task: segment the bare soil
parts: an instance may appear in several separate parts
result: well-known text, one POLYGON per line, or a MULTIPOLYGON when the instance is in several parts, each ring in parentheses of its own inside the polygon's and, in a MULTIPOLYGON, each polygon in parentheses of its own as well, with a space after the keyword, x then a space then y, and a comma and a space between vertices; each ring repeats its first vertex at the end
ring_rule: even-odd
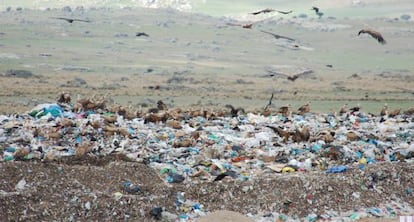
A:
MULTIPOLYGON (((7 221, 50 221, 54 220, 109 221, 129 220, 134 221, 152 221, 149 210, 159 205, 171 213, 180 214, 174 205, 177 192, 185 192, 186 198, 202 204, 204 211, 229 210, 245 214, 249 213, 263 215, 273 212, 277 212, 292 216, 303 217, 311 213, 322 214, 327 210, 342 212, 352 211, 366 207, 379 206, 384 203, 402 201, 414 206, 414 198, 412 193, 407 192, 407 188, 412 187, 414 165, 410 163, 381 163, 369 165, 365 170, 352 169, 344 173, 332 174, 321 172, 302 172, 287 174, 267 174, 253 181, 225 180, 216 182, 208 181, 189 181, 182 184, 169 184, 162 180, 154 170, 144 164, 135 162, 116 161, 111 156, 99 160, 92 156, 84 159, 67 158, 54 162, 25 161, 21 162, 0 162, 1 180, 0 178, 1 217, 7 221), (124 192, 121 184, 127 181, 140 185, 142 191, 132 194, 124 192), (15 186, 22 178, 27 182, 23 190, 16 190, 15 186), (119 200, 115 198, 116 191, 125 193, 119 200), (245 191, 244 186, 251 186, 251 190, 245 191)), ((394 212, 398 215, 405 212, 394 212)))

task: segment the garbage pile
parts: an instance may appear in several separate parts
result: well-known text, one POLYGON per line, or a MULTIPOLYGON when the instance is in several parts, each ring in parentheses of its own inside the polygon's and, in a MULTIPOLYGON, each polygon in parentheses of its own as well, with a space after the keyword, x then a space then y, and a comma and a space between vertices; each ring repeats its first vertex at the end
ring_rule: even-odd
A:
MULTIPOLYGON (((144 163, 154 169, 166 184, 199 184, 207 182, 254 181, 267 174, 277 174, 318 171, 335 174, 342 173, 352 169, 364 169, 367 165, 383 162, 414 162, 414 118, 412 110, 392 115, 377 115, 364 113, 359 107, 331 114, 312 113, 309 104, 296 112, 287 106, 275 111, 268 107, 261 112, 251 112, 245 113, 243 109, 235 109, 229 105, 222 109, 214 110, 205 109, 183 110, 179 108, 168 108, 162 101, 158 101, 156 108, 131 110, 133 109, 110 103, 104 98, 92 98, 82 99, 72 103, 69 93, 62 93, 56 103, 38 105, 26 113, 0 116, 0 161, 16 161, 29 160, 52 161, 67 157, 75 157, 81 159, 87 156, 101 157, 111 155, 117 160, 125 159, 144 163)), ((178 193, 176 205, 186 214, 180 215, 181 220, 195 212, 199 218, 202 214, 202 204, 184 201, 178 193)), ((126 193, 139 192, 139 187, 127 181, 123 186, 126 193)), ((153 215, 160 215, 160 209, 155 209, 153 215)), ((251 188, 247 186, 243 188, 246 192, 251 188)))

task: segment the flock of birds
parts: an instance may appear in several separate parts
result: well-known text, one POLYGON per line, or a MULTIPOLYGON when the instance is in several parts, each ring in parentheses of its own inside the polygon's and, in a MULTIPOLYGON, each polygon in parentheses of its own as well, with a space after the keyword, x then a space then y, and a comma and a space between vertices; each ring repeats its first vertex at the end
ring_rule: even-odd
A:
MULTIPOLYGON (((292 75, 270 71, 269 71, 269 76, 273 77, 274 76, 285 77, 289 80, 293 82, 298 78, 305 75, 312 73, 314 71, 307 71, 292 75)), ((386 44, 386 40, 385 40, 380 32, 370 29, 362 29, 358 32, 358 36, 362 34, 368 34, 375 39, 381 44, 386 44)), ((293 10, 286 11, 278 10, 270 8, 266 8, 261 10, 248 13, 255 16, 257 15, 275 12, 286 15, 292 13, 293 10)), ((283 39, 290 42, 295 42, 296 40, 290 37, 277 34, 264 30, 260 30, 261 32, 272 36, 276 39, 283 39)), ((67 21, 68 23, 79 22, 88 22, 86 23, 92 22, 89 20, 72 18, 58 17, 53 17, 51 18, 67 21)), ((249 29, 253 28, 254 23, 240 24, 231 23, 227 23, 227 25, 234 26, 239 26, 243 28, 249 29)), ((314 6, 310 9, 313 10, 319 19, 325 14, 317 7, 314 6)), ((137 32, 135 36, 138 37, 149 37, 148 33, 142 32, 137 32)), ((300 46, 296 44, 290 45, 294 48, 299 48, 300 46)))
MULTIPOLYGON (((362 29, 358 32, 358 36, 361 34, 368 34, 374 38, 380 43, 382 44, 386 44, 386 42, 382 35, 382 34, 377 31, 370 29, 362 29)), ((292 10, 287 11, 283 11, 270 8, 265 8, 267 9, 262 9, 262 10, 249 13, 250 14, 255 15, 264 14, 268 13, 275 12, 282 14, 289 14, 293 12, 292 10)), ((60 17, 53 17, 51 18, 67 21, 68 23, 79 22, 88 22, 86 23, 92 22, 89 20, 72 18, 60 17)), ((291 41, 295 41, 294 39, 289 37, 283 36, 269 32, 261 30, 263 32, 271 35, 278 39, 283 38, 281 39, 286 39, 291 41)), ((253 27, 253 23, 244 24, 240 24, 228 23, 228 25, 237 26, 241 26, 241 27, 250 29, 253 27)), ((317 7, 314 6, 310 9, 313 10, 318 17, 319 18, 320 18, 325 14, 317 7)), ((150 37, 149 36, 149 35, 143 32, 139 32, 135 34, 137 37, 142 36, 150 37)))
MULTIPOLYGON (((383 37, 381 33, 372 29, 367 28, 359 30, 358 35, 359 36, 362 34, 368 34, 375 39, 381 44, 386 44, 386 40, 383 37)), ((276 76, 287 77, 287 80, 294 81, 298 78, 305 75, 309 74, 313 72, 311 70, 292 75, 272 71, 268 71, 270 77, 276 76)), ((266 8, 259 11, 252 12, 248 14, 255 15, 270 13, 275 12, 282 14, 289 14, 293 12, 292 10, 287 11, 283 11, 270 8, 266 8)), ((281 35, 266 31, 260 30, 262 32, 268 34, 272 36, 276 39, 283 39, 292 42, 297 41, 293 38, 281 35)), ((239 26, 243 28, 252 29, 254 23, 240 24, 231 23, 227 23, 227 25, 235 26, 239 26)), ((319 19, 325 14, 317 7, 314 6, 310 9, 313 10, 319 19)), ((299 45, 293 44, 292 46, 295 48, 299 48, 299 45)), ((332 67, 332 65, 327 65, 327 67, 332 67)))
MULTIPOLYGON (((380 43, 382 44, 386 44, 386 43, 385 39, 381 36, 383 35, 377 31, 370 29, 362 29, 358 32, 358 36, 365 33, 368 34, 374 38, 380 43)), ((277 12, 281 14, 289 14, 293 12, 292 10, 287 11, 283 11, 277 10, 271 8, 267 8, 262 10, 253 12, 248 14, 256 15, 269 13, 273 12, 277 12)), ((310 9, 313 10, 318 17, 320 19, 325 14, 317 7, 314 6, 310 9)), ((229 24, 227 25, 239 26, 250 29, 252 28, 254 23, 242 24, 227 23, 229 24)), ((261 32, 267 33, 274 36, 276 39, 283 38, 289 40, 294 41, 294 39, 289 37, 282 36, 272 33, 264 31, 261 32)))

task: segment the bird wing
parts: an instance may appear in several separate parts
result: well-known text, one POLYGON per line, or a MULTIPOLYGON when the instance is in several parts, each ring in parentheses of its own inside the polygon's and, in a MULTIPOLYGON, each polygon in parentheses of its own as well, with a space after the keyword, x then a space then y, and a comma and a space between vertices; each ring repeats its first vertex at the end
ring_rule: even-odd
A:
POLYGON ((301 72, 294 75, 294 76, 298 77, 306 75, 313 73, 313 70, 308 70, 301 72))
POLYGON ((276 72, 271 70, 267 70, 267 71, 269 74, 269 75, 273 77, 274 76, 291 77, 289 75, 282 73, 276 72))
POLYGON ((311 11, 312 10, 316 10, 315 11, 317 14, 319 12, 319 8, 317 7, 312 7, 311 11))
POLYGON ((68 21, 72 19, 70 19, 62 17, 50 17, 56 19, 64 20, 68 21))
POLYGON ((373 38, 377 39, 378 42, 382 44, 386 44, 386 41, 385 40, 379 32, 374 31, 371 31, 367 33, 370 34, 373 38))
POLYGON ((266 9, 265 9, 255 12, 249 14, 251 14, 256 15, 262 13, 266 13, 271 12, 276 10, 268 8, 266 9))
POLYGON ((71 19, 74 21, 88 22, 91 22, 89 20, 79 19, 71 19))
POLYGON ((137 31, 136 36, 140 37, 138 36, 144 36, 149 37, 149 35, 147 33, 143 32, 138 32, 137 31))
POLYGON ((283 36, 269 32, 261 30, 261 32, 269 34, 273 36, 277 39, 282 38, 282 39, 286 39, 291 41, 295 41, 295 39, 289 37, 283 36))
POLYGON ((279 11, 277 10, 278 13, 284 14, 288 14, 292 13, 292 10, 288 11, 279 11))
POLYGON ((230 22, 226 23, 227 25, 234 26, 242 26, 242 24, 228 23, 230 22))

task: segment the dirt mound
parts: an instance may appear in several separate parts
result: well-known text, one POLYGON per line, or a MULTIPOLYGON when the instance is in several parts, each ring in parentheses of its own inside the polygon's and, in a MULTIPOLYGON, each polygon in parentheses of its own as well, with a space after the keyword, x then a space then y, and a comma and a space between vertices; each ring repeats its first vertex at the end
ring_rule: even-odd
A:
POLYGON ((398 203, 407 203, 413 207, 414 203, 412 187, 414 163, 383 163, 368 165, 364 170, 351 169, 343 173, 331 174, 322 172, 279 174, 267 174, 257 179, 247 181, 233 180, 229 178, 216 182, 209 181, 187 182, 179 184, 169 184, 160 179, 157 172, 144 164, 133 162, 115 161, 109 157, 98 159, 89 157, 84 160, 63 159, 58 162, 42 162, 38 161, 4 162, 0 163, 0 202, 0 216, 7 221, 49 221, 54 220, 77 221, 112 221, 116 220, 147 221, 153 220, 149 213, 153 207, 162 206, 164 210, 176 215, 182 214, 182 210, 176 207, 176 192, 185 192, 186 198, 201 204, 204 211, 229 210, 247 214, 269 216, 273 212, 279 212, 289 216, 303 217, 312 213, 322 215, 329 210, 340 212, 353 211, 366 207, 379 206, 385 203, 395 203, 395 215, 404 214, 403 209, 398 203), (132 193, 126 191, 123 185, 126 181, 139 185, 140 191, 132 193))

